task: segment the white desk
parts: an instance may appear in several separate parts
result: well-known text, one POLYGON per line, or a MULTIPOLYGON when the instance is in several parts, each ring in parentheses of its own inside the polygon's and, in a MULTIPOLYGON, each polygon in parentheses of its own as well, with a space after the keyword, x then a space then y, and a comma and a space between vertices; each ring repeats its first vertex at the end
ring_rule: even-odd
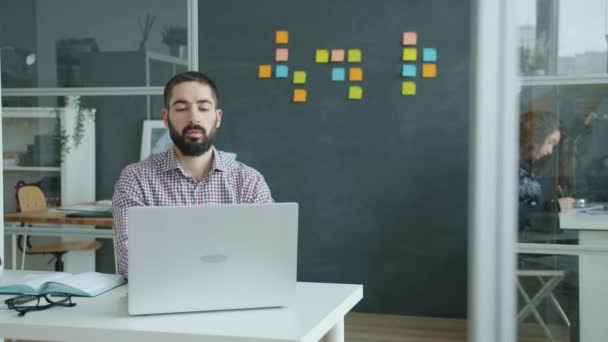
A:
MULTIPOLYGON (((580 254, 579 259, 579 297, 580 319, 580 341, 585 342, 608 341, 608 325, 606 321, 608 314, 608 256, 602 255, 580 254)), ((584 247, 594 247, 598 249, 608 249, 608 211, 603 214, 589 214, 583 209, 575 209, 567 213, 560 213, 560 229, 573 229, 579 231, 579 246, 584 247)))
MULTIPOLYGON (((140 316, 129 316, 127 310, 126 285, 94 298, 73 298, 77 305, 71 308, 54 307, 45 311, 28 313, 25 317, 18 317, 15 311, 5 309, 3 300, 11 296, 1 296, 3 309, 0 309, 0 337, 23 339, 62 341, 89 341, 93 342, 122 341, 156 341, 160 342, 177 341, 259 342, 266 341, 318 341, 326 335, 324 341, 331 342, 344 342, 344 316, 363 298, 363 285, 311 283, 298 283, 295 303, 292 307, 271 309, 226 311, 199 313, 175 314, 140 316)), ((21 272, 5 270, 4 272, 21 272)))

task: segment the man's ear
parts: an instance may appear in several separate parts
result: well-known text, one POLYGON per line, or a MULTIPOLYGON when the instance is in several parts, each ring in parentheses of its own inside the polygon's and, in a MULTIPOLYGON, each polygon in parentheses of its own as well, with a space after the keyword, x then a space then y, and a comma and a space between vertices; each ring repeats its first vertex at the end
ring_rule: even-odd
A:
POLYGON ((168 119, 169 111, 165 108, 163 108, 162 111, 162 117, 164 124, 165 127, 168 128, 168 119))
POLYGON ((217 117, 216 128, 219 128, 221 125, 221 121, 223 113, 224 112, 220 109, 217 109, 216 111, 217 117))

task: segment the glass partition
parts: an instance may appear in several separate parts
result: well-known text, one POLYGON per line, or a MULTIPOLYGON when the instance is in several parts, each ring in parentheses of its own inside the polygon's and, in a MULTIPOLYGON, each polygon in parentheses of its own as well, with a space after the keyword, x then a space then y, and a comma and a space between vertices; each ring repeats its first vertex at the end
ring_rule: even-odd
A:
POLYGON ((2 71, 2 80, 5 88, 105 87, 114 86, 160 86, 172 75, 187 69, 187 1, 153 0, 124 1, 116 0, 101 1, 89 0, 78 1, 64 0, 45 1, 37 0, 22 1, 16 0, 0 1, 0 22, 5 29, 0 30, 0 46, 3 50, 2 71))

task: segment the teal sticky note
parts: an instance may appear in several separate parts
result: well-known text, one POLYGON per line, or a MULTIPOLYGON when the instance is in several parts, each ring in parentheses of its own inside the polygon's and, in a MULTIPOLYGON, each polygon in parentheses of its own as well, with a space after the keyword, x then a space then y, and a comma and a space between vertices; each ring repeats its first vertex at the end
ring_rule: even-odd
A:
POLYGON ((402 77, 415 77, 417 72, 415 64, 403 64, 402 69, 402 77))
POLYGON ((286 65, 276 65, 275 72, 275 77, 278 78, 287 78, 288 76, 288 66, 286 65))
POLYGON ((331 77, 332 81, 344 81, 345 79, 345 69, 341 67, 334 67, 333 69, 332 67, 332 72, 331 77))
POLYGON ((437 52, 435 48, 424 48, 423 51, 423 61, 426 62, 436 62, 437 60, 437 52))

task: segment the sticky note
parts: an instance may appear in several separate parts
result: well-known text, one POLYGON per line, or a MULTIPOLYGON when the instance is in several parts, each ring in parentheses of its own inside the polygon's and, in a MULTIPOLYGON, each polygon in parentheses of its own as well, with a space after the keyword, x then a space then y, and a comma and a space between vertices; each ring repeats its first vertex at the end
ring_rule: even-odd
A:
POLYGON ((332 72, 331 77, 332 81, 344 81, 345 79, 345 69, 341 67, 334 67, 333 69, 332 67, 332 72))
POLYGON ((344 62, 345 52, 343 49, 332 49, 331 52, 331 62, 344 62))
POLYGON ((289 39, 288 31, 284 30, 277 30, 275 36, 275 43, 278 44, 287 44, 289 39))
POLYGON ((402 77, 415 77, 416 75, 417 69, 415 64, 403 64, 402 69, 402 77))
POLYGON ((435 48, 424 48, 423 51, 423 61, 426 62, 436 62, 437 60, 437 52, 435 48))
POLYGON ((288 49, 286 48, 277 48, 275 54, 275 60, 278 61, 288 61, 288 49))
POLYGON ((406 81, 402 82, 402 95, 415 95, 416 93, 416 86, 415 82, 409 81, 406 81))
POLYGON ((349 68, 349 81, 362 81, 363 79, 363 69, 359 67, 355 67, 357 68, 349 68))
POLYGON ((417 33, 415 32, 404 32, 403 35, 403 40, 402 42, 404 46, 411 45, 416 45, 417 43, 417 33))
POLYGON ((307 93, 306 89, 294 89, 293 98, 293 102, 300 103, 306 102, 307 98, 307 93))
POLYGON ((258 72, 258 77, 261 78, 270 78, 272 73, 272 66, 270 65, 259 65, 258 72))
POLYGON ((306 82, 306 72, 304 71, 294 71, 293 74, 293 84, 305 84, 306 82))
POLYGON ((425 78, 435 78, 437 75, 437 68, 436 64, 423 64, 422 71, 422 77, 425 78))
POLYGON ((329 60, 329 51, 325 49, 317 49, 316 52, 315 59, 316 63, 327 63, 329 60))
POLYGON ((288 76, 288 66, 286 65, 276 65, 275 70, 275 77, 278 78, 287 78, 288 76))
POLYGON ((347 58, 348 62, 361 62, 362 58, 362 53, 360 49, 349 49, 347 58))
POLYGON ((402 60, 405 61, 416 61, 417 59, 417 49, 415 48, 405 48, 403 49, 403 53, 402 60))
POLYGON ((363 91, 362 87, 358 86, 349 86, 348 99, 354 99, 358 100, 362 99, 363 91))

